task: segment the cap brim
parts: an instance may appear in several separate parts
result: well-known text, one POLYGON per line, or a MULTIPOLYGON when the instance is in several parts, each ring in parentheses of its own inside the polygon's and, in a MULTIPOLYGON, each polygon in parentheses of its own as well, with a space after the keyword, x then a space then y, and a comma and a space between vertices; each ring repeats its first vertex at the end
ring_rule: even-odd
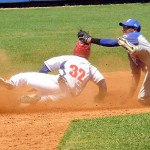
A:
POLYGON ((119 25, 122 26, 132 26, 127 22, 120 22, 119 25))

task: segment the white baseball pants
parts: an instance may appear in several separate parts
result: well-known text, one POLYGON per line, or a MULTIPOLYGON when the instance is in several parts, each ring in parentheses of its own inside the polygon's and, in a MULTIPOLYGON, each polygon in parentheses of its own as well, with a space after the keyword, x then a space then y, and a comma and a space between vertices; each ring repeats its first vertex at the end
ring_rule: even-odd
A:
POLYGON ((63 85, 60 85, 58 82, 59 75, 52 75, 43 73, 33 72, 28 72, 26 73, 20 73, 11 77, 10 80, 12 82, 13 82, 15 87, 18 87, 23 85, 27 85, 32 87, 39 91, 41 95, 41 102, 47 100, 45 99, 50 99, 54 101, 55 100, 60 99, 67 98, 71 97, 71 95, 70 91, 68 87, 64 82, 63 85))

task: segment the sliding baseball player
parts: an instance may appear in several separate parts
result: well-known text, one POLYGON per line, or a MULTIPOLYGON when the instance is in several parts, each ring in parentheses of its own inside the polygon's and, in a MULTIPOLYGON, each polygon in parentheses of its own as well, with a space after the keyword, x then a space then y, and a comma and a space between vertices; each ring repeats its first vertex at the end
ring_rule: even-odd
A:
POLYGON ((0 86, 2 86, 8 89, 12 89, 23 85, 27 85, 32 87, 40 92, 40 95, 26 95, 21 97, 21 101, 24 102, 42 102, 48 99, 50 99, 54 101, 60 99, 69 98, 77 96, 82 92, 86 85, 90 80, 97 84, 99 88, 99 92, 96 96, 95 99, 100 101, 101 100, 105 97, 107 90, 107 88, 105 80, 103 76, 98 70, 97 68, 90 64, 88 60, 90 56, 90 46, 89 44, 85 44, 80 41, 76 43, 76 45, 73 52, 73 55, 67 55, 55 57, 48 60, 44 62, 45 64, 42 69, 38 72, 32 72, 20 73, 11 77, 10 80, 5 80, 2 78, 0 78, 0 86), (53 75, 48 73, 48 72, 52 72, 55 70, 59 70, 59 74, 57 75, 53 75))

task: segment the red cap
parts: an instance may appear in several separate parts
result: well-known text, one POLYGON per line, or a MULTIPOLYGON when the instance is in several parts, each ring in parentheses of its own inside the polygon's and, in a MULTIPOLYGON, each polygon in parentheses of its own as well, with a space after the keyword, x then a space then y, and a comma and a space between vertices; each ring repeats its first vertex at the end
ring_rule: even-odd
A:
POLYGON ((80 41, 78 42, 77 42, 73 52, 74 56, 75 55, 83 57, 87 59, 89 59, 90 55, 90 45, 86 45, 80 41))

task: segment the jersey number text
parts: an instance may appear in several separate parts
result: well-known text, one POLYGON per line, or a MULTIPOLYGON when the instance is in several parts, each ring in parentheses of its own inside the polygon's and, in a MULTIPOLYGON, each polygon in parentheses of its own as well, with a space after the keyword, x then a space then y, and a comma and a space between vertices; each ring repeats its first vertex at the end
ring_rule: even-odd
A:
POLYGON ((75 65, 70 65, 70 68, 73 70, 69 72, 70 75, 75 78, 77 77, 79 71, 80 74, 77 79, 82 82, 84 80, 82 80, 85 75, 85 71, 81 68, 79 68, 75 65))

